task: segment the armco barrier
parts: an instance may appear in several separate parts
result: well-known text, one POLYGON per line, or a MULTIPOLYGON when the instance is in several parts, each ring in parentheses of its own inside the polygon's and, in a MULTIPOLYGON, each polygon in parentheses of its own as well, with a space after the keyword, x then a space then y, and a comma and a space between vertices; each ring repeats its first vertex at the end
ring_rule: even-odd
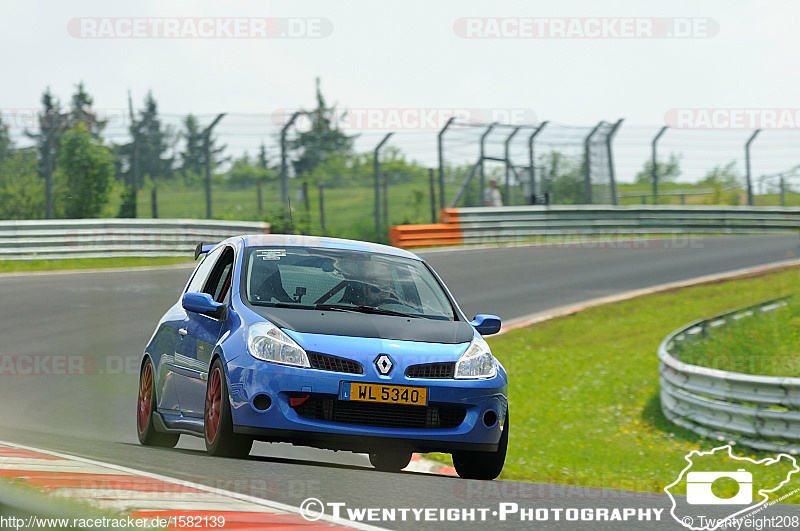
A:
POLYGON ((191 252, 199 242, 213 243, 234 235, 248 233, 269 233, 269 224, 262 222, 249 222, 181 219, 87 219, 83 220, 46 220, 0 221, 0 260, 113 257, 124 256, 191 256, 191 252))
POLYGON ((733 442, 759 450, 800 454, 800 378, 762 376, 730 372, 693 365, 678 361, 677 351, 688 342, 699 341, 715 329, 756 313, 774 310, 786 304, 784 299, 777 299, 691 323, 668 335, 659 347, 658 354, 660 361, 661 407, 666 417, 674 423, 700 435, 724 442, 733 442))
POLYGON ((444 209, 441 214, 442 223, 431 225, 404 225, 392 227, 390 237, 392 244, 401 247, 444 245, 455 243, 467 244, 517 241, 545 235, 576 235, 585 236, 654 233, 744 233, 771 231, 788 231, 800 229, 800 208, 762 207, 643 205, 633 206, 557 205, 550 206, 490 207, 444 209))

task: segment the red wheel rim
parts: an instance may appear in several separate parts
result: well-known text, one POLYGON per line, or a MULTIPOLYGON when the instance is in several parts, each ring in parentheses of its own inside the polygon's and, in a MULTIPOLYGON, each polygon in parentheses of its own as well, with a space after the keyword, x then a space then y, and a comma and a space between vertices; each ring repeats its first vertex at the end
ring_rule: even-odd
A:
POLYGON ((137 427, 140 434, 144 433, 147 428, 150 418, 152 407, 153 385, 153 375, 152 364, 148 362, 143 369, 140 381, 139 397, 138 402, 137 427))
POLYGON ((205 432, 207 441, 213 445, 219 430, 222 400, 222 376, 220 368, 216 368, 212 373, 209 383, 208 388, 205 407, 205 432))

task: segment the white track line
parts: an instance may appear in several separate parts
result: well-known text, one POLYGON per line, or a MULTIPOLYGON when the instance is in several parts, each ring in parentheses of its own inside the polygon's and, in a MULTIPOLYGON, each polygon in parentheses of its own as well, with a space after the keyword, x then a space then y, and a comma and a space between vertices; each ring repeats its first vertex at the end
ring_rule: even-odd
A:
MULTIPOLYGON (((102 467, 126 474, 130 474, 189 488, 261 506, 277 511, 295 514, 302 517, 302 512, 300 508, 283 503, 207 486, 188 481, 180 480, 119 465, 112 464, 62 453, 0 440, 0 444, 10 447, 83 463, 96 467, 102 467)), ((323 515, 320 520, 336 525, 349 527, 366 531, 385 531, 385 529, 355 521, 343 519, 337 520, 330 516, 323 515)))

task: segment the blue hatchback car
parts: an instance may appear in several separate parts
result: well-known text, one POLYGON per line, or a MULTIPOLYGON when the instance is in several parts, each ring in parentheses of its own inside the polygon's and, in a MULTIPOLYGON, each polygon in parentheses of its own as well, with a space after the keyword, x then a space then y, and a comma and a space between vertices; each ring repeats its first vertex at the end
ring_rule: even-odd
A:
POLYGON ((495 479, 503 468, 509 437, 507 375, 482 337, 500 331, 500 319, 484 314, 468 321, 435 271, 416 254, 388 246, 339 239, 281 235, 255 235, 230 238, 214 246, 198 246, 196 256, 205 255, 192 275, 179 301, 164 314, 145 350, 141 364, 137 419, 138 436, 141 444, 173 448, 182 434, 204 437, 210 455, 245 457, 256 440, 366 453, 377 470, 397 471, 407 466, 413 452, 451 452, 459 476, 477 479, 495 479))

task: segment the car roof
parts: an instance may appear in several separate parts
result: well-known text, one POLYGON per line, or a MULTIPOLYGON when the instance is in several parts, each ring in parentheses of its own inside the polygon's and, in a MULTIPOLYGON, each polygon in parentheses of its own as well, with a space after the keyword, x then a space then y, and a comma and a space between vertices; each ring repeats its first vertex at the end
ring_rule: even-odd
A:
POLYGON ((421 258, 415 254, 405 250, 391 246, 361 241, 336 238, 299 235, 267 234, 242 235, 245 247, 273 246, 296 247, 306 247, 345 250, 367 252, 397 256, 420 260, 421 258))

